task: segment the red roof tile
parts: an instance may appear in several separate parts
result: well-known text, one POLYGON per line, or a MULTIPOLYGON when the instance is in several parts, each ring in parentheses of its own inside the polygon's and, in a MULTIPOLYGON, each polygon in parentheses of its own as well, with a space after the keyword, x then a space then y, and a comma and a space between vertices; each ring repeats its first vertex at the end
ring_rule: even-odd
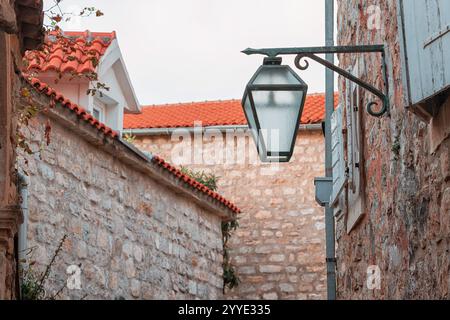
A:
POLYGON ((62 106, 71 110, 76 113, 79 118, 87 122, 96 128, 104 134, 113 138, 119 137, 119 133, 113 130, 104 124, 99 121, 90 114, 82 107, 74 103, 67 99, 60 93, 55 90, 45 83, 36 78, 26 78, 31 85, 39 92, 48 96, 52 98, 55 103, 61 103, 62 106))
POLYGON ((105 33, 85 31, 86 32, 63 32, 63 37, 56 37, 54 33, 47 36, 44 45, 40 50, 28 51, 25 54, 25 62, 26 67, 25 72, 43 72, 52 71, 64 73, 69 73, 82 74, 95 72, 96 67, 92 60, 99 60, 116 36, 115 32, 105 33))
MULTIPOLYGON (((227 100, 223 101, 213 101, 173 104, 142 107, 142 112, 138 114, 124 114, 124 129, 130 129, 193 127, 195 121, 201 121, 203 126, 238 125, 246 125, 247 121, 243 112, 240 100, 227 100)), ((323 122, 325 114, 325 94, 312 94, 307 97, 301 120, 301 124, 313 124, 323 122)), ((337 105, 338 95, 336 94, 336 105, 337 105)))
MULTIPOLYGON (((36 78, 29 78, 25 76, 25 79, 39 92, 52 98, 55 103, 59 103, 64 107, 69 109, 76 113, 79 118, 85 121, 105 135, 118 140, 120 137, 119 133, 113 130, 97 120, 84 109, 67 99, 60 93, 56 91, 43 82, 36 78)), ((232 203, 207 187, 184 174, 178 169, 168 163, 156 155, 151 158, 151 162, 163 168, 171 173, 184 183, 186 187, 193 188, 199 190, 208 196, 216 200, 220 203, 224 205, 234 213, 240 213, 241 211, 232 203)))
POLYGON ((172 173, 176 177, 192 187, 202 192, 215 199, 223 204, 231 210, 236 213, 241 213, 240 209, 219 194, 213 191, 204 185, 198 182, 187 175, 183 173, 175 167, 171 165, 161 158, 155 155, 152 159, 152 162, 164 168, 172 173))

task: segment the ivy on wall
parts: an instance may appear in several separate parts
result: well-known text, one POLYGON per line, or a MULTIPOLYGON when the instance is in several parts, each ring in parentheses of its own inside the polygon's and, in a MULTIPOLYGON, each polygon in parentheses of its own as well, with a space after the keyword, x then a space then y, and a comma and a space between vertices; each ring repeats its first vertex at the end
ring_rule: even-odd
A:
MULTIPOLYGON (((223 292, 225 295, 227 289, 231 290, 239 285, 240 281, 236 271, 232 263, 229 252, 229 241, 233 233, 239 226, 238 220, 236 219, 226 222, 222 222, 221 229, 222 229, 223 251, 223 278, 224 282, 223 287, 223 292)), ((198 182, 203 184, 213 191, 217 191, 219 185, 217 185, 219 177, 218 177, 211 173, 207 173, 203 171, 196 171, 185 167, 181 167, 182 172, 198 182)))
POLYGON ((218 187, 217 184, 219 177, 218 177, 213 174, 206 173, 203 171, 196 171, 182 166, 180 170, 181 170, 182 173, 187 175, 193 179, 209 188, 209 189, 213 191, 217 191, 218 187))
POLYGON ((239 226, 238 220, 237 219, 227 222, 222 222, 223 251, 223 275, 224 283, 223 292, 225 295, 227 287, 230 290, 239 285, 240 281, 235 269, 230 258, 229 251, 229 245, 228 243, 233 231, 235 231, 239 226))
POLYGON ((64 235, 54 253, 50 261, 42 273, 35 269, 36 261, 32 260, 33 248, 29 249, 27 255, 29 258, 20 261, 20 272, 21 284, 20 288, 21 296, 21 300, 54 300, 58 299, 66 287, 67 283, 66 282, 55 292, 51 293, 46 291, 46 283, 50 278, 51 272, 53 267, 63 248, 64 243, 67 239, 67 235, 64 235))

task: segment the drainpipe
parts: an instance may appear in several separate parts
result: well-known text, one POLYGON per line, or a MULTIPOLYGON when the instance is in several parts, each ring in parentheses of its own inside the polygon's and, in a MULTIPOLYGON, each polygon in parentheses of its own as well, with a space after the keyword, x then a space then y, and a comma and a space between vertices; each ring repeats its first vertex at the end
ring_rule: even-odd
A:
POLYGON ((26 259, 27 243, 27 237, 28 215, 28 191, 29 179, 24 174, 20 173, 18 175, 18 185, 21 202, 20 204, 23 216, 23 223, 19 226, 18 237, 18 247, 19 259, 18 266, 20 266, 23 259, 26 259))
MULTIPOLYGON (((334 210, 327 205, 325 208, 326 244, 326 257, 327 279, 327 296, 328 300, 336 300, 336 267, 335 244, 335 229, 334 210)), ((326 177, 332 177, 331 123, 331 117, 334 110, 334 73, 331 69, 326 69, 326 107, 325 130, 325 159, 326 177)), ((325 30, 326 46, 334 46, 334 0, 325 0, 325 30)), ((334 54, 326 54, 326 60, 334 64, 334 54)))

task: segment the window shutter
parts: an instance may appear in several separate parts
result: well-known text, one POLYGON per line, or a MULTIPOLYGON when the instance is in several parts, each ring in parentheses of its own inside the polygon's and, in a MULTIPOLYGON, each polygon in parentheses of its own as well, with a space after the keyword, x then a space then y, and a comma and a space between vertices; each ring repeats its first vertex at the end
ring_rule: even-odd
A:
POLYGON ((359 99, 358 88, 354 83, 351 87, 351 102, 350 109, 352 125, 351 124, 352 146, 352 164, 351 162, 352 168, 351 167, 352 177, 352 191, 355 193, 359 192, 360 178, 359 166, 360 164, 360 144, 361 146, 360 137, 360 132, 359 109, 359 99))
POLYGON ((354 164, 353 157, 354 153, 353 128, 353 113, 352 109, 353 101, 352 97, 353 85, 352 81, 346 80, 346 121, 347 131, 346 129, 347 135, 347 167, 348 185, 350 189, 353 189, 354 179, 354 164))
POLYGON ((346 182, 345 165, 344 153, 343 136, 342 130, 343 128, 342 123, 343 119, 342 106, 339 105, 332 115, 331 120, 332 142, 332 160, 333 182, 332 193, 330 201, 330 208, 336 205, 340 195, 346 182))
POLYGON ((407 94, 407 105, 416 107, 424 119, 429 120, 434 114, 433 110, 430 110, 431 106, 417 105, 428 99, 445 89, 450 87, 450 67, 449 63, 450 45, 450 0, 398 0, 400 11, 400 32, 403 62, 405 70, 404 83, 405 90, 407 94))
MULTIPOLYGON (((347 232, 350 232, 362 217, 364 213, 363 175, 362 155, 361 144, 362 135, 360 125, 360 104, 359 89, 357 85, 350 81, 347 81, 346 86, 346 113, 347 135, 347 171, 348 175, 347 192, 347 208, 348 212, 347 217, 347 232)), ((355 76, 359 77, 358 67, 356 65, 352 72, 355 76)))

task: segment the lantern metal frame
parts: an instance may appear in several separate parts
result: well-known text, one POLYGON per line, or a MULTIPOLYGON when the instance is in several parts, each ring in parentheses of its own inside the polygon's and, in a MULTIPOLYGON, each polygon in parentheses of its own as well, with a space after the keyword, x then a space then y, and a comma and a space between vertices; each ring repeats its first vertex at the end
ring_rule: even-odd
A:
POLYGON ((262 66, 260 66, 248 83, 246 87, 242 101, 242 105, 247 122, 250 126, 251 122, 245 110, 245 104, 247 97, 248 97, 256 128, 251 128, 257 148, 258 153, 262 161, 267 163, 274 162, 282 163, 289 162, 292 157, 294 151, 296 139, 298 134, 300 121, 304 107, 308 90, 308 86, 304 80, 300 78, 298 74, 287 65, 281 65, 282 59, 279 57, 266 57, 262 66), (273 154, 267 150, 267 146, 265 142, 262 133, 258 131, 261 130, 261 127, 252 94, 255 91, 290 91, 303 92, 302 100, 300 105, 298 114, 289 152, 280 152, 273 154), (261 70, 271 66, 283 67, 288 69, 299 83, 297 84, 253 84, 256 79, 259 75, 261 70))
POLYGON ((358 46, 336 46, 314 47, 280 48, 275 48, 255 49, 249 48, 241 52, 250 55, 259 54, 264 55, 270 58, 274 58, 280 55, 296 55, 295 62, 296 67, 300 70, 305 70, 309 67, 309 63, 306 59, 303 66, 300 60, 309 58, 319 63, 364 88, 379 98, 382 103, 382 108, 377 111, 372 108, 380 104, 375 101, 370 101, 366 107, 367 111, 371 116, 380 117, 390 114, 389 89, 387 70, 385 45, 360 45, 358 46), (353 75, 349 72, 339 67, 332 63, 317 56, 317 54, 349 54, 352 53, 381 53, 382 59, 382 71, 385 88, 384 92, 378 89, 372 85, 353 75))

